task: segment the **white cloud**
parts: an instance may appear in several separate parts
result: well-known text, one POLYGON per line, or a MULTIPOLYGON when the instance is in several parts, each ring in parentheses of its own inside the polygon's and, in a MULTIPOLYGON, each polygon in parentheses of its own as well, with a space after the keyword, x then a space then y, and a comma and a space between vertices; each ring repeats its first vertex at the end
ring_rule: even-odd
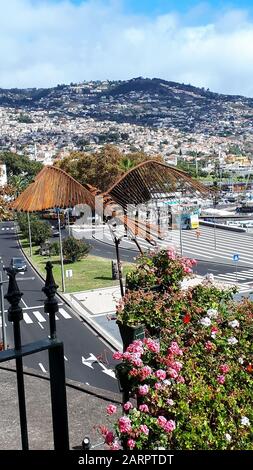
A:
POLYGON ((124 15, 117 0, 110 3, 99 0, 89 0, 78 6, 66 0, 53 4, 45 0, 0 0, 1 15, 0 20, 0 87, 41 87, 90 79, 126 79, 138 76, 160 77, 171 80, 207 87, 215 91, 253 96, 253 24, 244 10, 231 10, 212 18, 212 22, 194 26, 187 25, 187 15, 183 17, 174 13, 152 17, 124 15))

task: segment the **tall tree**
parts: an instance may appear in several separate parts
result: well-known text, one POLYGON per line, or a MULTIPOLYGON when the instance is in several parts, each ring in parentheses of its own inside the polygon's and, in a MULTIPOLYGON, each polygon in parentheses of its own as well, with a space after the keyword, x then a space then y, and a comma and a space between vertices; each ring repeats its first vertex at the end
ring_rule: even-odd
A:
POLYGON ((28 156, 22 155, 18 155, 14 153, 10 152, 0 152, 0 160, 6 164, 7 176, 8 179, 17 176, 21 176, 25 178, 30 182, 44 166, 39 162, 31 161, 28 156))
MULTIPOLYGON (((92 153, 78 152, 73 152, 67 157, 57 162, 56 165, 65 171, 70 174, 82 184, 90 184, 97 187, 103 191, 105 191, 122 175, 136 165, 151 158, 143 152, 137 152, 126 154, 122 154, 115 146, 107 144, 100 151, 92 153)), ((154 158, 163 161, 159 156, 154 158)))

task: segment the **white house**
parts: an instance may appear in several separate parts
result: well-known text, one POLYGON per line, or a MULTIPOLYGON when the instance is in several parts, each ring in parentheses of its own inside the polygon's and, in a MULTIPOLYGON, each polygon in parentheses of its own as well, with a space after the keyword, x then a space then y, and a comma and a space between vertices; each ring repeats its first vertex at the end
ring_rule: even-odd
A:
POLYGON ((2 187, 6 185, 7 183, 7 176, 6 165, 2 162, 0 160, 0 187, 2 187))

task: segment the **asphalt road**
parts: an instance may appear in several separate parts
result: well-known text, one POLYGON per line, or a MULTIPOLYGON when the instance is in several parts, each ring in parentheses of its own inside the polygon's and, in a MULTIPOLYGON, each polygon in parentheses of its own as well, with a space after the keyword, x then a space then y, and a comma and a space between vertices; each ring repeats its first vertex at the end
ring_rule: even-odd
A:
MULTIPOLYGON (((233 264, 225 263, 221 263, 214 261, 205 261, 198 259, 197 264, 194 268, 194 273, 201 275, 205 275, 208 273, 213 273, 214 275, 232 272, 234 272, 235 268, 233 264)), ((91 240, 90 238, 86 240, 92 246, 90 253, 95 256, 98 256, 110 259, 116 259, 115 247, 111 244, 92 238, 91 240)), ((138 254, 137 248, 130 249, 122 248, 120 245, 120 260, 128 262, 134 262, 134 260, 138 254)), ((246 268, 243 266, 238 266, 238 273, 246 268)))
MULTIPOLYGON (((96 387, 117 392, 119 391, 117 380, 112 375, 111 369, 116 364, 112 357, 112 351, 106 343, 95 333, 58 297, 59 307, 58 319, 56 323, 58 338, 64 342, 66 377, 96 387), (93 358, 98 358, 97 363, 93 358)), ((17 281, 20 289, 23 294, 21 302, 24 318, 21 322, 22 343, 26 344, 46 337, 49 333, 49 323, 48 318, 44 311, 44 304, 45 296, 42 291, 43 281, 29 265, 27 272, 17 274, 17 281)), ((14 227, 13 222, 0 223, 0 267, 9 265, 12 257, 22 257, 14 227)), ((24 358, 24 365, 48 373, 48 364, 47 351, 24 358)), ((7 321, 7 302, 5 299, 5 310, 7 329, 7 342, 9 347, 13 347, 12 325, 7 321)), ((4 286, 4 293, 7 293, 7 282, 4 286)), ((3 273, 4 280, 8 280, 5 271, 3 273)))

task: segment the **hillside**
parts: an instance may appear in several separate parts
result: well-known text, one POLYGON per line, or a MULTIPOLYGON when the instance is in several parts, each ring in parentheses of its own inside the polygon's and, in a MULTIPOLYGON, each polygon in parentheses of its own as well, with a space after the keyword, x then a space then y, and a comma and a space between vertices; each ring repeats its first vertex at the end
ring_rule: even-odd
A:
POLYGON ((149 79, 139 77, 134 79, 125 81, 84 82, 79 84, 62 85, 49 89, 0 89, 0 106, 4 107, 21 109, 25 112, 36 110, 49 110, 59 116, 92 118, 98 121, 108 120, 120 123, 127 123, 158 128, 175 128, 185 132, 199 133, 222 136, 236 136, 248 132, 252 132, 253 104, 253 99, 240 96, 223 95, 189 85, 162 80, 157 78, 149 79))

